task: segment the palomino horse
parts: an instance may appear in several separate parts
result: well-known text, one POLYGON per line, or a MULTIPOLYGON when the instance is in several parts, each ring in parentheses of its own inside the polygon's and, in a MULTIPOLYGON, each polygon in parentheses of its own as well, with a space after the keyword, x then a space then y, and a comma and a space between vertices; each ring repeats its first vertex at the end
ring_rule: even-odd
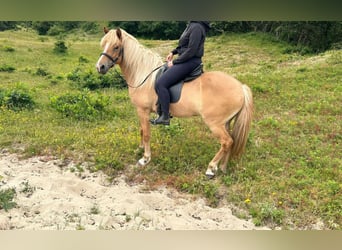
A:
MULTIPOLYGON (((253 100, 250 88, 232 77, 222 72, 205 72, 201 76, 190 82, 184 84, 180 100, 176 103, 170 104, 170 113, 175 117, 188 117, 200 115, 215 136, 219 138, 221 146, 219 150, 209 164, 206 174, 209 177, 213 177, 218 168, 219 163, 222 171, 225 172, 227 163, 230 157, 237 157, 241 156, 246 144, 251 123, 253 111, 253 100), (231 127, 232 120, 234 124, 232 130, 231 127)), ((147 165, 151 160, 150 136, 150 112, 156 112, 156 105, 157 97, 154 87, 156 72, 154 69, 163 64, 161 57, 143 46, 131 35, 122 29, 110 30, 104 28, 105 34, 101 41, 101 45, 103 50, 96 66, 99 73, 104 74, 117 63, 120 67, 128 86, 129 95, 132 102, 136 107, 140 122, 141 142, 140 146, 144 149, 143 157, 136 163, 141 166, 147 165)))

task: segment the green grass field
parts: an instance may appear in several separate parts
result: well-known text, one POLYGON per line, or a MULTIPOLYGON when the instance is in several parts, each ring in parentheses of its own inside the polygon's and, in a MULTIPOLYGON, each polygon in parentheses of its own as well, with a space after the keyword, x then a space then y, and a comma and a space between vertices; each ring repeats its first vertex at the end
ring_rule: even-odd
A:
MULTIPOLYGON (((100 81, 95 69, 95 64, 101 51, 99 44, 102 35, 70 34, 64 40, 67 50, 65 54, 54 52, 56 38, 36 35, 33 31, 0 31, 0 148, 20 153, 27 157, 34 155, 51 155, 80 162, 88 161, 93 171, 103 170, 113 177, 120 173, 126 173, 132 183, 146 180, 150 188, 162 185, 174 187, 181 191, 206 197, 209 205, 216 206, 223 202, 234 204, 234 213, 241 218, 253 217, 254 224, 287 229, 310 229, 320 225, 327 229, 341 229, 342 221, 342 54, 342 50, 333 50, 317 55, 300 55, 292 52, 293 48, 266 35, 257 33, 225 35, 206 39, 205 70, 220 70, 232 75, 251 87, 254 95, 255 115, 245 154, 240 160, 229 163, 227 174, 219 173, 215 179, 207 180, 204 173, 219 144, 199 118, 183 119, 174 118, 170 127, 152 127, 152 163, 141 169, 132 169, 131 165, 139 159, 142 153, 138 148, 140 137, 135 110, 129 99, 127 89, 116 87, 95 87, 91 91, 84 88, 87 84, 100 81)), ((164 56, 178 41, 140 40, 144 45, 164 56)), ((113 70, 105 80, 113 79, 114 85, 117 78, 113 70)))

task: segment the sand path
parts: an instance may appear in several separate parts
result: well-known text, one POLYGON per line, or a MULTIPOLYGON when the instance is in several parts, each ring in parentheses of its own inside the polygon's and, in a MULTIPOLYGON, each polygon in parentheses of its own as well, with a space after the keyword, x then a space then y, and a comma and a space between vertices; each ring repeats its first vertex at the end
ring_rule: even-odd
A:
POLYGON ((125 181, 125 177, 121 176, 113 182, 109 183, 105 175, 101 172, 91 173, 87 172, 69 171, 75 167, 72 162, 66 165, 60 160, 49 157, 36 157, 19 161, 18 156, 4 152, 0 156, 0 189, 15 188, 16 192, 15 201, 18 205, 8 211, 0 210, 0 229, 34 229, 73 230, 77 229, 96 230, 100 229, 121 230, 146 230, 229 229, 240 230, 263 229, 267 228, 255 227, 251 221, 242 220, 232 215, 231 209, 227 206, 212 208, 206 205, 204 200, 191 197, 166 188, 161 188, 155 191, 147 191, 142 184, 130 186, 125 181))

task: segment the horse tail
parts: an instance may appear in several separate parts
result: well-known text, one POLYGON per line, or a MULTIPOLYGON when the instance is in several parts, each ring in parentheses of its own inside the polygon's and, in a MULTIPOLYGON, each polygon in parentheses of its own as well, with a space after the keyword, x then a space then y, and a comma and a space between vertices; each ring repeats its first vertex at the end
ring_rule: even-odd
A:
POLYGON ((250 89, 247 85, 243 84, 242 86, 244 95, 244 102, 242 107, 235 117, 235 121, 231 135, 233 139, 233 143, 231 151, 231 158, 239 158, 242 154, 246 145, 251 125, 254 109, 253 98, 252 93, 250 89))

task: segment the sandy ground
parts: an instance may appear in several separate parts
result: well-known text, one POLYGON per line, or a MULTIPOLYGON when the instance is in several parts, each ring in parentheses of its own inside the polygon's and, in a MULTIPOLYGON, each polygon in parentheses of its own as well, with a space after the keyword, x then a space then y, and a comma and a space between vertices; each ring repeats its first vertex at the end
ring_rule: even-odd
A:
POLYGON ((95 173, 69 171, 76 167, 71 163, 65 164, 60 160, 49 157, 36 157, 20 161, 16 155, 3 153, 0 156, 0 189, 15 188, 16 192, 15 201, 18 205, 8 211, 0 210, 0 229, 67 230, 85 229, 90 230, 106 229, 113 230, 179 230, 216 229, 241 230, 268 229, 253 226, 253 222, 239 219, 233 215, 229 206, 222 206, 218 208, 212 208, 206 205, 204 200, 191 197, 166 188, 161 188, 156 191, 146 191, 143 185, 137 185, 131 186, 126 183, 124 175, 110 183, 104 174, 99 172, 95 173))

